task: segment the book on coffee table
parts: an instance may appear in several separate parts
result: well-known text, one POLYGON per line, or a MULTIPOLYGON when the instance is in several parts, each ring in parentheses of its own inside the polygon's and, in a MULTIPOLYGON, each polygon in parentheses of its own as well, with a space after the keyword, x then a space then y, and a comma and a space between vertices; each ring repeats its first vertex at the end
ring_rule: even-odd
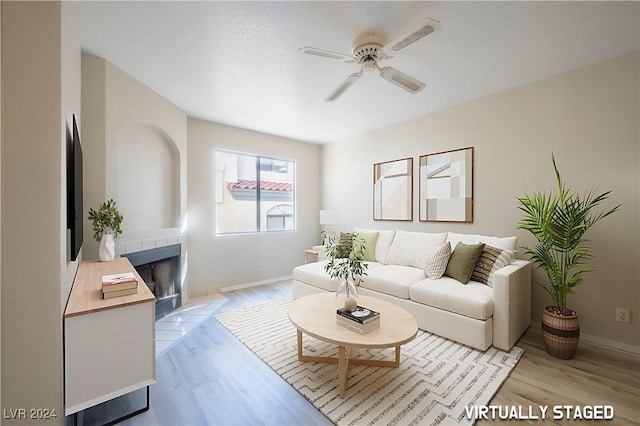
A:
POLYGON ((379 312, 373 310, 362 306, 357 306, 355 310, 350 312, 343 308, 338 309, 336 312, 336 320, 338 324, 349 328, 362 334, 367 333, 380 327, 380 316, 379 312))
POLYGON ((375 319, 366 323, 367 324, 362 324, 353 321, 343 316, 336 314, 336 322, 340 325, 348 328, 361 334, 365 334, 371 331, 378 329, 380 326, 380 318, 379 316, 375 319))
POLYGON ((336 313, 339 316, 341 316, 351 321, 361 324, 365 324, 372 321, 379 320, 380 314, 374 310, 358 305, 354 311, 350 312, 343 308, 338 309, 336 313))

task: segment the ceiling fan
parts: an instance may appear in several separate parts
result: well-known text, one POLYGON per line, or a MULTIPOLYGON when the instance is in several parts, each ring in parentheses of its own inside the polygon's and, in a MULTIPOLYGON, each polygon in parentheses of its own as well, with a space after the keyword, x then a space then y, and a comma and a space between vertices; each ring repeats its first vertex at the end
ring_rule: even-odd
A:
POLYGON ((303 47, 298 50, 299 52, 333 59, 342 60, 349 63, 357 63, 361 65, 360 71, 349 75, 324 101, 334 101, 368 72, 378 71, 382 78, 404 89, 413 94, 417 93, 425 87, 425 83, 390 66, 380 67, 377 62, 392 58, 392 54, 400 51, 409 45, 431 34, 441 28, 439 21, 427 18, 405 33, 400 37, 388 43, 383 34, 370 33, 362 34, 354 40, 351 55, 310 47, 303 47))

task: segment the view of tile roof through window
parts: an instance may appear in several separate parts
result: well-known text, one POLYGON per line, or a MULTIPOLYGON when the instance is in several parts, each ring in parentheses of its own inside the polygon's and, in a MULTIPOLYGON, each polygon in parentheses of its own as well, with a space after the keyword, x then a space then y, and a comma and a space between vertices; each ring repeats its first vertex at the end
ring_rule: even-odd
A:
MULTIPOLYGON (((260 181, 260 186, 261 190, 266 191, 285 191, 289 192, 293 191, 294 186, 292 182, 282 182, 264 181, 260 181)), ((257 182, 254 180, 240 180, 237 182, 229 183, 228 187, 231 191, 240 189, 249 190, 253 190, 257 189, 257 182)))

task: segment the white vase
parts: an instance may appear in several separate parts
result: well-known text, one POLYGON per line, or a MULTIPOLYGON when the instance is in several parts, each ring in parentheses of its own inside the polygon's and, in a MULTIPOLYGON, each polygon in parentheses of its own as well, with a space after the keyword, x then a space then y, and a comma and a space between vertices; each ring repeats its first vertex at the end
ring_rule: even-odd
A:
POLYGON ((115 245, 114 238, 113 234, 108 233, 104 233, 99 243, 99 259, 102 261, 113 261, 115 257, 115 245))

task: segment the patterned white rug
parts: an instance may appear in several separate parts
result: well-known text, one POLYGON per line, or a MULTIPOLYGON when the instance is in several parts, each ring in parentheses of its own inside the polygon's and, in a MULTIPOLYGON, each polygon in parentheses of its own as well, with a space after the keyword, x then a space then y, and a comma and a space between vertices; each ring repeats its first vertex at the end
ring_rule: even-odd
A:
MULTIPOLYGON (((349 367, 346 398, 341 400, 338 395, 338 373, 336 364, 298 362, 296 330, 288 320, 287 311, 291 299, 284 299, 233 312, 216 315, 219 322, 330 419, 338 425, 361 424, 413 424, 430 425, 473 424, 473 420, 467 419, 465 407, 487 405, 525 352, 516 346, 508 353, 491 347, 485 353, 429 333, 421 331, 413 341, 402 346, 400 368, 373 367, 353 365, 349 367)), ((319 356, 337 356, 337 347, 304 335, 304 353, 319 356)), ((394 358, 394 349, 353 351, 358 358, 385 359, 394 358)))

